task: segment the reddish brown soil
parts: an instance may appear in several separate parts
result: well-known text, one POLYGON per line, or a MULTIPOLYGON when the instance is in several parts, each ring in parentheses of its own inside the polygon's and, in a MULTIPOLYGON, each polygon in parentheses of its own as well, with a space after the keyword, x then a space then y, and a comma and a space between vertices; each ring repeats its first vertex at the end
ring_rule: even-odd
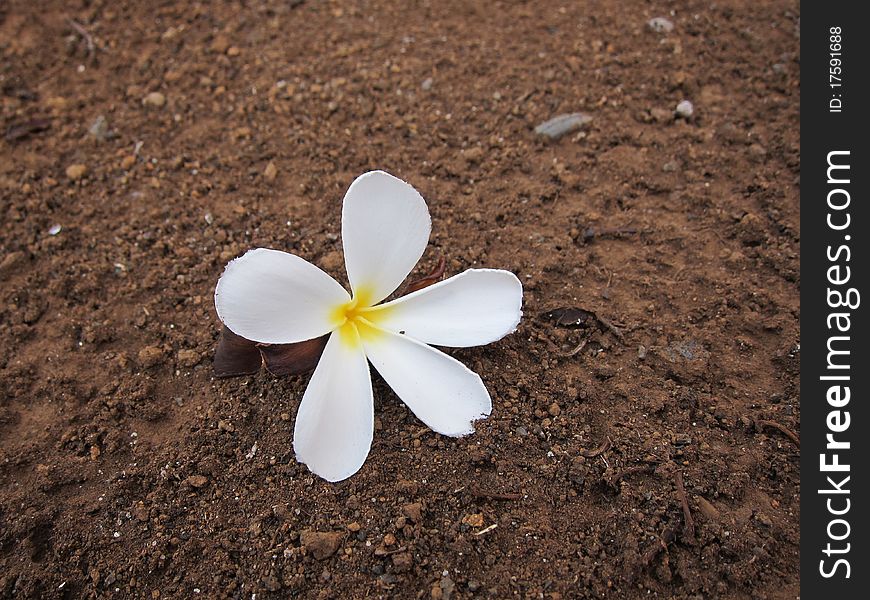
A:
POLYGON ((799 15, 798 2, 351 2, 250 0, 246 2, 9 1, 0 4, 0 77, 4 141, 0 141, 0 598, 365 598, 796 598, 798 593, 799 450, 786 432, 799 432, 799 15), (511 269, 525 284, 525 317, 517 333, 491 346, 451 352, 481 374, 493 395, 494 411, 473 436, 455 441, 429 432, 379 379, 375 383, 377 429, 369 460, 356 476, 333 486, 294 461, 291 426, 308 377, 215 379, 210 365, 219 328, 212 302, 213 287, 227 260, 257 245, 290 250, 344 278, 338 235, 341 197, 355 175, 381 167, 414 184, 429 202, 434 232, 419 274, 445 255, 449 275, 474 265, 511 269), (595 118, 584 130, 547 144, 532 131, 544 119, 579 110, 595 118), (542 315, 565 306, 594 312, 580 328, 565 327, 542 315), (672 33, 652 33, 645 22, 660 15, 675 22, 672 33), (87 131, 101 114, 111 135, 100 141, 87 131), (696 106, 691 120, 672 118, 682 98, 696 106), (164 94, 164 106, 142 105, 152 91, 164 94))

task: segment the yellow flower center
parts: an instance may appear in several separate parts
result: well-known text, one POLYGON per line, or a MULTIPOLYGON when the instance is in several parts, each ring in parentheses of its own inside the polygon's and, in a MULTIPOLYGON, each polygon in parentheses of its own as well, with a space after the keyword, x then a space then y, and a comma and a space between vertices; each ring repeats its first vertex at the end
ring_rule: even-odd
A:
POLYGON ((363 286, 356 291, 353 299, 334 308, 331 313, 331 317, 344 343, 353 348, 359 347, 363 340, 370 341, 380 337, 383 332, 375 326, 392 310, 381 306, 372 306, 371 300, 373 296, 371 290, 363 286))

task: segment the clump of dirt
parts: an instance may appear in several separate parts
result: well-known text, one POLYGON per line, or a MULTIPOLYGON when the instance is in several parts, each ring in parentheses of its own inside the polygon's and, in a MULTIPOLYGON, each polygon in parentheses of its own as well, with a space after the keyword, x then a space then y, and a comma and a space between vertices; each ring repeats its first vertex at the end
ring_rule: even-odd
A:
POLYGON ((797 2, 578 3, 356 2, 30 2, 12 0, 0 6, 0 101, 4 139, 0 145, 0 541, 0 597, 273 598, 294 597, 795 598, 799 592, 799 449, 790 436, 799 431, 799 10, 797 2), (494 345, 450 352, 482 375, 493 397, 493 413, 466 439, 443 438, 423 427, 380 379, 375 382, 377 429, 370 457, 358 475, 333 486, 313 476, 293 459, 291 426, 308 377, 258 375, 216 380, 211 362, 220 329, 211 298, 225 262, 255 246, 293 251, 344 279, 339 228, 341 195, 357 174, 381 167, 412 183, 426 197, 434 220, 431 244, 415 277, 423 277, 445 256, 447 276, 480 265, 513 270, 525 284, 525 317, 517 333, 494 345), (572 112, 592 117, 555 140, 534 132, 541 123, 572 112))

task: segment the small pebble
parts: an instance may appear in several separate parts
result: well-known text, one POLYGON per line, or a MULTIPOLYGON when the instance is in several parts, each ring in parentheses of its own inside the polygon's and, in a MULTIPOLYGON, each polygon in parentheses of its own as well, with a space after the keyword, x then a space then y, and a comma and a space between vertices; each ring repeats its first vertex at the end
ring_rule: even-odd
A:
POLYGON ((567 134, 577 130, 584 126, 593 120, 591 116, 579 112, 575 113, 562 114, 542 123, 535 127, 535 132, 548 138, 554 140, 558 139, 567 134))
POLYGON ((17 251, 6 254, 4 258, 0 262, 0 275, 10 272, 17 266, 23 262, 25 258, 24 252, 17 251))
POLYGON ((703 497, 698 497, 697 500, 698 509, 708 520, 715 522, 719 520, 721 515, 718 509, 703 497))
POLYGON ((664 17, 656 17, 649 20, 647 23, 648 28, 652 31, 658 33, 670 33, 674 28, 673 22, 664 17))
POLYGON ((315 559, 319 560, 323 560, 331 556, 337 551, 341 544, 344 537, 342 533, 336 532, 324 532, 305 530, 300 533, 300 542, 315 559))
POLYGON ((87 173, 87 169, 86 165, 82 164, 74 164, 67 167, 65 171, 67 177, 72 181, 76 181, 80 179, 87 173))
POLYGON ((201 357, 199 353, 194 350, 188 349, 183 349, 178 352, 178 361, 181 366, 186 367, 192 367, 199 363, 201 357))
POLYGON ((429 91, 432 87, 433 83, 433 79, 430 77, 424 80, 421 85, 422 90, 427 91, 429 91))
POLYGON ((163 358, 163 352, 158 346, 147 346, 138 351, 138 360, 143 368, 149 368, 155 366, 161 362, 163 358))
POLYGON ((402 513, 405 517, 409 519, 415 523, 420 523, 422 519, 422 503, 411 503, 403 506, 402 509, 402 513))
POLYGON ((462 518, 461 522, 472 527, 482 527, 484 524, 484 517, 482 513, 474 513, 466 515, 462 518))
POLYGON ((187 478, 187 483, 189 483, 192 487, 197 488, 201 488, 205 486, 208 482, 207 476, 199 475, 193 475, 187 478))
POLYGON ((760 512, 755 515, 756 520, 761 524, 766 527, 773 527, 773 522, 769 516, 764 513, 760 512))
POLYGON ((104 141, 110 137, 107 120, 104 115, 99 115, 94 121, 89 128, 89 133, 91 136, 99 141, 104 141))
POLYGON ((692 117, 694 110, 693 104, 688 100, 682 100, 677 106, 675 110, 675 114, 681 118, 688 119, 692 117))
POLYGON ((164 106, 166 101, 164 94, 157 92, 151 92, 145 96, 142 102, 144 106, 159 108, 164 106))
POLYGON ((49 228, 48 233, 49 235, 54 236, 60 233, 63 227, 59 224, 54 224, 49 228))
POLYGON ((398 573, 402 573, 410 570, 413 565, 413 558, 409 552, 401 552, 396 554, 392 555, 391 559, 393 564, 394 571, 398 573))
POLYGON ((266 180, 270 182, 274 181, 277 175, 277 168, 274 163, 270 161, 265 168, 263 174, 266 180))

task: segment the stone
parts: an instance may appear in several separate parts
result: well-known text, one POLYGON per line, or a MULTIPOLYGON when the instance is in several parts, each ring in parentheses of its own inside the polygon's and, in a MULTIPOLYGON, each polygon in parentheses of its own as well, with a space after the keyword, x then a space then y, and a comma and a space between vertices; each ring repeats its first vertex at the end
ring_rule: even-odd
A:
POLYGON ((399 573, 407 572, 413 565, 413 556, 408 552, 399 552, 391 556, 394 572, 399 573))
POLYGON ((442 593, 441 597, 445 600, 450 600, 455 589, 455 584, 452 580, 446 570, 442 575, 440 582, 440 588, 442 593))
POLYGON ((261 580, 267 591, 272 592, 276 592, 280 590, 282 586, 281 582, 278 578, 274 573, 269 573, 269 574, 261 578, 261 580))
POLYGON ((229 38, 223 34, 218 34, 213 40, 210 46, 211 51, 219 54, 223 54, 227 52, 231 45, 229 38))
POLYGON ((573 132, 590 123, 593 119, 591 116, 579 112, 573 113, 562 114, 542 123, 535 127, 536 133, 552 140, 556 140, 569 133, 573 132))
POLYGON ((65 171, 67 177, 72 181, 76 181, 80 179, 86 175, 87 171, 87 166, 83 164, 74 164, 67 167, 65 171))
POLYGON ((561 413, 561 408, 558 403, 553 402, 548 408, 548 412, 551 416, 556 417, 558 417, 561 413))
POLYGON ((274 163, 270 161, 264 170, 263 175, 266 180, 270 182, 275 181, 277 174, 277 168, 274 163))
POLYGON ((180 366, 187 367, 192 367, 199 363, 201 358, 199 353, 194 350, 188 349, 183 349, 178 352, 178 362, 180 366))
POLYGON ((157 92, 151 92, 144 97, 142 101, 143 105, 147 107, 161 108, 165 105, 166 101, 164 94, 157 92))
POLYGON ((650 19, 647 23, 647 27, 652 31, 658 33, 669 33, 673 31, 674 25, 672 21, 664 17, 657 17, 650 19))
POLYGON ((692 102, 688 100, 683 100, 679 102, 675 110, 676 116, 685 119, 691 118, 694 112, 694 108, 692 102))
POLYGON ((5 255, 0 263, 0 275, 2 275, 13 271, 19 265, 24 264, 26 257, 24 253, 20 251, 14 251, 5 255))
POLYGON ((422 520, 422 503, 410 503, 402 506, 402 514, 413 522, 419 524, 422 520))
POLYGON ((94 138, 99 141, 103 141, 109 138, 110 134, 107 121, 104 115, 99 115, 90 126, 88 132, 94 138))
POLYGON ((333 555, 340 548, 343 538, 343 534, 336 532, 320 532, 308 530, 303 530, 300 535, 300 542, 315 559, 319 560, 323 560, 333 555))
POLYGON ((718 521, 720 518, 720 512, 714 505, 704 498, 699 496, 697 499, 698 510, 704 517, 711 521, 718 521))
POLYGON ((188 477, 186 481, 191 486, 198 489, 206 486, 208 482, 208 478, 202 475, 193 475, 188 477))
POLYGON ((469 514, 463 517, 461 522, 472 527, 482 527, 484 524, 484 518, 482 513, 472 513, 474 514, 469 514))
POLYGON ((772 527, 773 523, 772 519, 766 514, 762 512, 755 513, 755 519, 762 525, 766 527, 772 527))
POLYGON ((344 268, 344 257, 341 251, 333 250, 323 255, 318 263, 319 266, 328 273, 341 273, 344 268))
POLYGON ((133 516, 140 522, 147 522, 149 519, 149 510, 140 500, 134 508, 132 512, 133 516))
POLYGON ((164 356, 163 350, 156 346, 147 346, 138 351, 138 363, 144 368, 151 368, 161 363, 164 356))

